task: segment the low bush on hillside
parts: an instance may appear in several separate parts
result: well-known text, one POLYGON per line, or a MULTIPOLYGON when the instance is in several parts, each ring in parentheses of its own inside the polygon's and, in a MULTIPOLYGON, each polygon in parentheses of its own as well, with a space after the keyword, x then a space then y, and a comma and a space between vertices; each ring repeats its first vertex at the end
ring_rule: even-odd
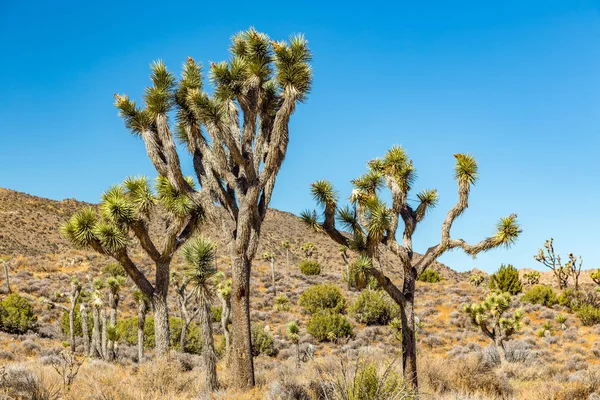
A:
MULTIPOLYGON (((137 331, 138 319, 133 317, 117 321, 116 332, 119 342, 131 345, 137 344, 137 331)), ((186 338, 185 352, 196 354, 200 354, 202 346, 200 329, 197 324, 192 322, 188 327, 186 338)), ((179 343, 182 326, 182 319, 170 316, 169 321, 171 346, 176 349, 179 349, 179 343)), ((145 335, 145 342, 144 347, 149 349, 154 348, 155 344, 154 321, 154 317, 147 317, 145 323, 144 329, 145 335)))
POLYGON ((535 285, 530 289, 521 297, 521 301, 522 301, 534 304, 540 304, 549 307, 554 305, 558 303, 558 299, 555 291, 551 287, 543 285, 535 285))
POLYGON ((321 266, 317 261, 311 260, 305 260, 300 263, 299 268, 302 274, 307 275, 319 275, 321 272, 321 266))
POLYGON ((351 315, 359 322, 368 325, 386 325, 395 317, 399 314, 398 306, 392 301, 388 294, 381 290, 373 290, 367 289, 362 291, 355 302, 351 306, 350 311, 351 315))
POLYGON ((352 326, 348 320, 343 315, 326 310, 322 310, 313 315, 307 326, 307 330, 317 341, 322 342, 328 341, 332 342, 338 339, 351 336, 353 332, 352 326))
POLYGON ((277 350, 275 349, 274 340, 272 336, 266 331, 263 326, 257 325, 252 325, 252 348, 253 356, 257 356, 261 354, 264 354, 268 356, 274 356, 277 354, 277 350))
POLYGON ((25 298, 16 293, 13 293, 4 298, 0 303, 0 330, 8 333, 17 334, 23 334, 29 331, 37 331, 37 317, 34 312, 33 305, 25 298))
POLYGON ((274 309, 278 311, 289 311, 290 309, 290 301, 288 297, 284 294, 279 294, 275 297, 274 302, 274 309))
POLYGON ((422 282, 432 283, 436 283, 441 281, 441 278, 439 272, 435 270, 431 269, 426 269, 424 272, 419 275, 418 280, 422 282))
POLYGON ((344 313, 347 306, 347 302, 340 288, 333 284, 324 283, 326 284, 315 285, 309 288, 299 297, 299 304, 308 314, 313 314, 321 310, 328 310, 334 313, 344 313))
POLYGON ((600 323, 600 309, 588 304, 587 304, 578 308, 576 312, 577 316, 580 318, 581 322, 584 326, 591 326, 600 323))
POLYGON ((489 288, 494 291, 502 293, 507 292, 512 295, 516 295, 522 291, 522 285, 519 276, 518 270, 514 266, 502 264, 497 272, 490 276, 489 288))

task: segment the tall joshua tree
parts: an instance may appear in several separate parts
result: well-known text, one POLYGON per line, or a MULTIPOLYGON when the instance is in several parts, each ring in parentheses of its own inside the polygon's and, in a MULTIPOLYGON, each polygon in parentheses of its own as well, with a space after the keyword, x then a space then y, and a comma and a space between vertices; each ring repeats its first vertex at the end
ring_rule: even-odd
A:
POLYGON ((286 253, 286 266, 289 270, 290 265, 289 260, 289 251, 291 246, 289 240, 285 240, 284 242, 283 240, 281 244, 284 249, 285 249, 286 253))
POLYGON ((215 291, 215 274, 218 272, 214 266, 215 248, 213 242, 199 235, 183 248, 183 255, 187 263, 184 273, 193 289, 193 292, 197 298, 199 305, 199 316, 202 333, 202 351, 206 372, 206 386, 207 390, 212 392, 218 388, 218 383, 216 369, 216 354, 214 348, 211 315, 211 305, 215 291))
POLYGON ((311 53, 303 36, 294 36, 288 41, 271 41, 268 36, 251 29, 233 36, 230 49, 231 60, 210 64, 210 78, 214 87, 210 95, 203 90, 203 79, 200 65, 190 57, 184 65, 182 77, 178 82, 161 61, 152 65, 152 85, 145 91, 144 106, 140 107, 126 96, 115 95, 116 105, 131 132, 144 140, 147 153, 159 175, 169 182, 174 191, 186 194, 211 217, 219 220, 230 247, 232 266, 232 363, 234 386, 240 388, 254 386, 254 371, 252 353, 249 300, 251 263, 256 254, 262 226, 272 194, 276 178, 286 153, 289 139, 289 120, 298 103, 306 99, 311 86, 312 74, 310 65, 311 53), (175 143, 177 138, 187 145, 201 189, 196 190, 184 179, 175 143), (171 125, 170 117, 176 115, 175 127, 171 125))
MULTIPOLYGON (((111 188, 102 195, 99 215, 90 207, 75 213, 67 223, 61 227, 63 234, 74 244, 80 247, 90 248, 117 261, 136 285, 152 303, 155 320, 155 344, 157 353, 160 357, 168 352, 169 344, 169 327, 167 299, 171 261, 175 253, 197 227, 203 218, 203 210, 191 200, 190 196, 171 184, 167 178, 161 176, 156 179, 155 192, 146 177, 128 178, 122 184, 111 188), (130 235, 136 238, 145 252, 155 262, 155 281, 153 285, 130 257, 129 250, 131 242, 130 235), (159 233, 163 240, 161 247, 157 246, 149 233, 150 219, 164 219, 165 230, 159 233)), ((193 181, 189 178, 185 178, 186 185, 193 189, 193 181)))
POLYGON ((80 282, 74 277, 71 281, 71 290, 69 294, 70 306, 68 311, 69 315, 70 341, 70 347, 72 352, 75 352, 76 348, 75 335, 75 315, 76 307, 78 303, 81 293, 82 287, 80 282))
POLYGON ((567 289, 569 278, 572 276, 576 283, 576 291, 578 288, 578 280, 581 269, 582 261, 580 258, 579 269, 576 264, 577 260, 575 256, 571 253, 569 255, 569 261, 563 265, 560 255, 556 255, 553 245, 553 238, 545 241, 543 249, 538 249, 538 253, 534 257, 535 260, 541 263, 548 268, 551 269, 560 289, 567 289))
POLYGON ((317 203, 324 209, 322 222, 314 211, 304 211, 300 218, 315 230, 325 232, 336 242, 360 253, 368 263, 363 269, 376 279, 378 283, 401 308, 403 369, 405 381, 414 388, 418 388, 416 358, 415 319, 414 309, 416 280, 435 260, 447 251, 454 249, 461 249, 471 256, 501 246, 510 246, 517 238, 521 231, 516 221, 516 214, 501 219, 497 226, 497 233, 472 246, 462 239, 451 239, 450 232, 453 222, 467 209, 470 190, 478 177, 478 168, 474 157, 464 154, 456 154, 455 177, 458 184, 458 202, 447 214, 441 228, 441 239, 439 243, 429 248, 418 261, 414 259, 412 238, 419 223, 423 221, 428 211, 437 204, 438 196, 436 190, 425 190, 417 194, 418 204, 414 207, 408 203, 408 195, 415 178, 415 168, 402 147, 394 146, 380 159, 376 159, 368 163, 368 170, 366 174, 352 181, 355 187, 350 197, 351 205, 342 208, 338 207, 338 195, 331 184, 323 180, 312 184, 312 193, 317 203), (386 273, 379 256, 384 247, 393 253, 403 272, 403 281, 400 287, 395 285, 386 273), (378 195, 385 184, 391 193, 392 202, 391 206, 386 205, 378 195), (401 220, 404 226, 401 244, 395 238, 401 220), (346 236, 336 228, 336 219, 352 234, 346 236))
POLYGON ((471 319, 473 325, 480 328, 483 333, 493 341, 498 350, 500 356, 501 362, 505 362, 505 351, 504 342, 513 334, 519 330, 522 318, 524 314, 521 309, 516 310, 511 317, 503 314, 509 309, 511 301, 511 297, 509 293, 505 292, 500 294, 491 294, 480 304, 475 303, 463 306, 463 310, 471 319))
POLYGON ((275 260, 275 254, 272 252, 265 252, 263 255, 263 260, 270 262, 272 282, 273 292, 273 293, 276 298, 277 295, 276 285, 275 274, 275 270, 274 266, 275 260))
POLYGON ((102 312, 104 308, 104 302, 102 292, 103 287, 104 289, 104 282, 100 279, 95 279, 93 282, 93 287, 94 289, 91 300, 92 314, 93 323, 91 345, 89 354, 91 357, 100 358, 104 357, 102 342, 103 336, 101 328, 102 322, 102 312))
MULTIPOLYGON (((108 292, 109 315, 108 317, 109 331, 114 332, 117 324, 117 315, 118 305, 120 301, 120 292, 122 287, 126 281, 126 277, 118 275, 116 276, 111 276, 106 279, 106 285, 108 292)), ((116 343, 112 338, 108 338, 108 350, 107 356, 110 361, 114 360, 116 355, 115 350, 116 343)))

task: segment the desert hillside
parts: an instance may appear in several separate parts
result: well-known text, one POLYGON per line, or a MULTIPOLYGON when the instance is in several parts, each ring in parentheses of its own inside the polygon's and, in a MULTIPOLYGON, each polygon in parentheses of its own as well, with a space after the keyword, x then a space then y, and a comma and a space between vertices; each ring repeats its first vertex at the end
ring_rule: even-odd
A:
MULTIPOLYGON (((389 367, 398 377, 401 349, 397 334, 388 323, 362 323, 353 310, 361 292, 347 289, 343 277, 344 265, 336 246, 327 238, 304 227, 293 214, 270 209, 264 226, 259 255, 266 251, 275 252, 277 292, 288 300, 284 305, 276 303, 268 264, 261 259, 255 260, 251 280, 252 321, 272 339, 267 350, 256 357, 257 389, 243 395, 228 390, 227 364, 221 359, 218 367, 223 386, 214 399, 327 399, 317 396, 315 386, 327 379, 335 380, 344 368, 364 363, 389 367), (300 296, 311 287, 329 282, 339 287, 348 305, 344 310, 353 332, 346 337, 318 340, 307 331, 312 317, 300 304, 300 296), (322 273, 313 276, 301 274, 297 265, 304 257, 299 247, 308 240, 316 245, 315 259, 322 265, 322 273), (296 320, 300 329, 297 346, 288 338, 287 325, 296 320), (289 267, 281 243, 284 239, 291 243, 289 267)), ((515 296, 511 310, 521 307, 525 313, 520 330, 507 343, 507 363, 501 364, 489 339, 473 326, 461 310, 463 305, 482 300, 488 293, 487 274, 479 287, 469 284, 470 273, 460 274, 441 264, 435 264, 443 280, 436 283, 419 282, 417 287, 418 353, 424 399, 584 399, 600 381, 600 332, 599 325, 584 324, 572 310, 561 304, 540 305, 522 301, 520 295, 515 296)), ((36 331, 17 335, 0 332, 0 367, 4 366, 10 379, 39 379, 44 388, 62 386, 54 367, 66 341, 63 305, 67 307, 71 278, 75 276, 88 287, 93 278, 100 277, 110 260, 91 252, 71 248, 58 232, 58 226, 80 207, 94 206, 73 200, 54 201, 0 188, 0 252, 9 270, 11 290, 19 293, 34 304, 38 327, 36 331)), ((89 399, 190 398, 200 391, 204 382, 201 358, 194 354, 176 352, 173 363, 138 363, 134 342, 120 336, 117 362, 85 359, 70 391, 61 398, 76 399, 80 393, 89 393, 89 399)), ((125 283, 119 308, 119 320, 129 320, 136 315, 132 281, 125 283)), ((230 265, 224 243, 215 226, 205 225, 202 231, 218 243, 218 268, 227 273, 230 265)), ((131 256, 147 274, 152 275, 152 265, 140 249, 134 249, 131 256)), ((214 322, 215 344, 221 343, 223 332, 217 318, 214 322)), ((180 316, 173 292, 169 303, 172 315, 180 316)), ((581 273, 584 286, 592 288, 588 273, 581 273)), ((551 275, 543 272, 540 282, 553 283, 551 275)), ((7 291, 3 278, 0 282, 0 292, 5 299, 7 291)), ((393 280, 401 279, 400 271, 391 271, 393 280)), ((82 353, 82 342, 78 337, 77 352, 82 353)), ((173 267, 178 270, 180 263, 177 259, 173 267)))

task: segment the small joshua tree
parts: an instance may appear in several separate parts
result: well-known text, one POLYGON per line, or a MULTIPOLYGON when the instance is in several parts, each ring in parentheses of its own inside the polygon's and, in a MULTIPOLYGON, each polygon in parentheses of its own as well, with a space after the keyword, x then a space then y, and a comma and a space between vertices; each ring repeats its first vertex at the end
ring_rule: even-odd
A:
POLYGON ((534 256, 535 260, 541 263, 548 268, 551 269, 561 290, 567 288, 570 275, 570 270, 567 266, 562 264, 560 255, 556 255, 553 246, 553 238, 545 241, 544 245, 544 249, 538 249, 538 254, 534 256))
POLYGON ((295 345, 296 351, 296 368, 299 368, 301 359, 300 352, 299 344, 300 340, 300 330, 297 321, 290 321, 287 325, 287 336, 290 341, 295 345))
POLYGON ((286 240, 281 243, 281 244, 284 249, 285 249, 286 253, 286 266, 289 270, 290 264, 289 257, 289 253, 291 246, 289 241, 287 240, 286 240))
POLYGON ((350 266, 350 261, 348 253, 348 247, 344 245, 343 245, 339 247, 338 251, 346 267, 347 289, 351 290, 352 286, 352 282, 350 266))
POLYGON ((597 270, 591 273, 590 274, 590 278, 598 285, 600 285, 600 269, 595 269, 597 270))
POLYGON ((311 242, 306 242, 301 245, 301 249, 305 254, 305 258, 307 259, 311 259, 316 249, 315 245, 311 242))
POLYGON ((271 252, 265 252, 263 255, 263 260, 270 262, 272 282, 273 292, 273 293, 276 298, 277 295, 276 285, 275 274, 275 270, 274 266, 275 258, 275 254, 271 252))
POLYGON ((566 265, 570 275, 573 279, 575 287, 575 291, 579 291, 579 275, 580 277, 583 261, 581 255, 578 260, 577 257, 572 253, 568 253, 569 260, 566 265))
POLYGON ((102 289, 104 289, 104 281, 99 278, 95 278, 92 284, 94 289, 91 301, 93 325, 92 332, 92 337, 90 351, 90 357, 100 358, 104 357, 104 346, 102 345, 105 337, 101 329, 106 325, 105 321, 104 308, 105 303, 104 302, 102 293, 102 289))
POLYGON ((532 286, 538 284, 541 274, 537 271, 533 271, 523 274, 523 278, 528 285, 532 286))
POLYGON ((90 339, 89 333, 88 318, 88 310, 89 292, 86 291, 85 293, 81 295, 80 308, 80 312, 82 333, 84 349, 84 354, 89 355, 91 354, 90 339))
POLYGON ((502 218, 498 224, 496 233, 476 244, 469 244, 465 240, 451 238, 451 229, 454 222, 467 208, 471 188, 478 180, 478 167, 474 157, 466 154, 455 154, 455 176, 458 186, 458 203, 448 211, 441 227, 441 241, 429 248, 421 258, 416 259, 412 239, 419 223, 423 221, 431 208, 436 206, 438 198, 437 190, 425 190, 417 194, 418 203, 415 208, 409 202, 409 194, 417 174, 412 162, 402 147, 394 145, 382 158, 369 161, 367 173, 351 182, 356 186, 350 197, 351 205, 342 208, 338 207, 339 196, 330 182, 323 180, 312 183, 311 190, 314 198, 323 211, 322 219, 318 218, 316 211, 306 211, 301 214, 301 220, 318 232, 325 232, 338 244, 347 246, 370 260, 370 266, 365 269, 399 306, 402 325, 402 335, 403 373, 406 384, 412 389, 418 389, 416 346, 416 327, 414 311, 416 280, 435 260, 451 249, 460 249, 474 257, 480 253, 499 247, 508 247, 515 242, 521 232, 515 214, 502 218), (396 257, 391 257, 403 272, 403 281, 399 287, 387 276, 380 254, 386 248, 396 257), (389 206, 379 194, 386 185, 393 200, 389 206), (336 222, 340 222, 351 235, 345 235, 336 228, 336 222), (402 242, 398 242, 397 236, 401 236, 402 242), (404 224, 403 233, 398 232, 404 224))
POLYGON ((117 312, 120 299, 120 294, 121 288, 125 285, 126 281, 125 276, 119 275, 114 275, 107 278, 105 282, 105 285, 108 290, 108 297, 109 311, 107 331, 107 353, 106 355, 109 361, 113 361, 116 356, 115 349, 116 351, 116 341, 114 337, 117 323, 117 312))
POLYGON ((82 286, 80 282, 74 277, 71 281, 71 290, 69 294, 70 302, 69 312, 70 344, 71 352, 75 352, 76 348, 75 335, 75 312, 81 293, 82 286))
POLYGON ((213 242, 201 236, 195 238, 183 248, 183 255, 187 264, 184 270, 184 274, 189 281, 190 286, 192 287, 199 304, 199 316, 202 333, 202 351, 206 372, 206 388, 211 392, 217 390, 218 384, 216 369, 216 355, 214 346, 211 317, 211 305, 215 292, 215 282, 214 278, 217 271, 214 266, 214 259, 215 255, 213 242))
POLYGON ((476 274, 472 274, 469 278, 469 283, 474 287, 478 287, 484 282, 485 278, 482 274, 478 273, 474 273, 476 274))
MULTIPOLYGON (((156 181, 155 190, 153 190, 147 178, 127 178, 122 184, 111 188, 103 194, 99 216, 93 209, 89 208, 77 212, 61 228, 62 232, 75 246, 92 249, 117 261, 136 285, 152 302, 155 319, 155 343, 157 354, 162 357, 168 352, 169 342, 168 296, 170 265, 175 252, 179 249, 198 226, 204 215, 202 208, 193 202, 189 194, 179 187, 175 186, 164 176, 159 176, 156 181), (153 285, 130 257, 130 234, 136 238, 144 251, 155 264, 155 280, 153 285), (159 234, 163 239, 162 248, 155 244, 149 233, 150 220, 154 218, 166 218, 166 228, 159 234)), ((191 189, 194 180, 182 178, 191 189)))
POLYGON ((506 292, 498 294, 491 294, 480 304, 475 303, 463 306, 463 311, 470 317, 473 325, 481 329, 482 333, 488 337, 493 341, 499 352, 501 361, 505 362, 505 349, 504 342, 512 335, 520 329, 523 312, 521 309, 516 310, 511 316, 505 317, 504 315, 509 309, 511 302, 511 296, 506 292))
POLYGON ((182 276, 178 271, 171 271, 171 280, 174 284, 177 297, 177 302, 182 322, 182 326, 180 336, 180 351, 185 353, 186 340, 188 327, 198 314, 201 308, 197 307, 190 309, 190 303, 194 296, 194 292, 188 289, 189 278, 182 276))
POLYGON ((145 330, 144 332, 146 317, 147 313, 150 308, 151 304, 150 300, 139 290, 135 290, 133 294, 135 300, 137 304, 137 315, 138 319, 137 336, 138 363, 142 363, 144 355, 145 335, 145 330))

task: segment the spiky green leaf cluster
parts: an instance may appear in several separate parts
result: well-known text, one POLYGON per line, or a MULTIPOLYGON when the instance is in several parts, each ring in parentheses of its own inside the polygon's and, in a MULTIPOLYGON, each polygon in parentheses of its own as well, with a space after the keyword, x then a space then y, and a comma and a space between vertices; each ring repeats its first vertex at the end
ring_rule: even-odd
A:
POLYGON ((335 206, 337 202, 338 198, 338 193, 334 190, 333 186, 329 181, 325 180, 319 180, 311 185, 311 192, 315 201, 322 206, 335 206))
POLYGON ((183 269, 183 273, 189 281, 189 283, 197 289, 203 291, 213 283, 212 279, 217 272, 214 263, 215 255, 215 245, 211 240, 203 236, 197 236, 189 241, 183 248, 182 254, 186 264, 183 269))
POLYGON ((310 228, 315 231, 321 231, 321 227, 317 214, 316 210, 303 210, 300 214, 300 220, 306 225, 310 228))
POLYGON ((456 159, 455 170, 455 178, 460 183, 458 184, 474 185, 478 178, 478 167, 477 163, 475 159, 472 155, 466 154, 453 154, 456 159))
POLYGON ((519 330, 521 321, 524 314, 521 309, 516 310, 510 317, 505 317, 504 314, 509 308, 512 300, 510 294, 506 293, 499 293, 501 294, 492 293, 481 303, 468 304, 463 307, 463 311, 470 317, 473 324, 497 335, 502 335, 506 338, 519 330))
POLYGON ((497 224, 497 232, 494 237, 494 241, 496 246, 503 246, 508 248, 514 244, 519 236, 523 232, 517 220, 517 214, 511 214, 510 216, 502 218, 497 224))

